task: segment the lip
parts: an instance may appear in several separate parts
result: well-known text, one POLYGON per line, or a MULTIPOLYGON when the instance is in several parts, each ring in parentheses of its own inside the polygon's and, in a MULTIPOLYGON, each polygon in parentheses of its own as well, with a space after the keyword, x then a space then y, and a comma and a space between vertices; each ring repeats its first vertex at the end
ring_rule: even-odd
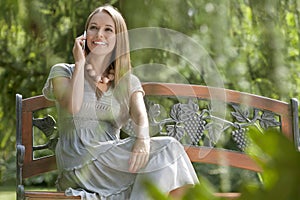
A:
POLYGON ((104 46, 108 46, 108 43, 107 42, 99 41, 93 41, 93 44, 98 45, 104 46))

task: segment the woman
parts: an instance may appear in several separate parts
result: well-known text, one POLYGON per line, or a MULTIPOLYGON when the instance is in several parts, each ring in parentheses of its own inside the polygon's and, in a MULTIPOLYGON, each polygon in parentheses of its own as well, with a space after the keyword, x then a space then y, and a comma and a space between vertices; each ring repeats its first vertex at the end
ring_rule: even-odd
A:
POLYGON ((164 192, 173 196, 180 196, 186 187, 197 183, 198 179, 191 164, 180 143, 170 137, 156 137, 150 139, 149 135, 147 114, 143 99, 144 92, 137 77, 131 74, 131 69, 129 51, 129 45, 126 25, 120 13, 110 6, 98 7, 88 18, 85 27, 87 33, 75 39, 73 50, 75 64, 58 64, 53 66, 43 90, 45 97, 55 101, 58 109, 58 119, 60 138, 56 148, 56 155, 59 174, 57 182, 58 190, 65 191, 66 195, 75 196, 80 196, 84 199, 147 199, 147 192, 142 181, 151 181, 164 192), (134 133, 129 133, 129 137, 125 139, 119 139, 120 129, 130 118, 134 125, 134 133))

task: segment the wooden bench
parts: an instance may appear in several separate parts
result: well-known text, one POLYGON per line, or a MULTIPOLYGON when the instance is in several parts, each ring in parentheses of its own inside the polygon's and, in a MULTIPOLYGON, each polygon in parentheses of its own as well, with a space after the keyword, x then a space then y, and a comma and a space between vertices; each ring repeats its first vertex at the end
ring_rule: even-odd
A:
MULTIPOLYGON (((261 168, 243 151, 247 143, 247 131, 249 127, 254 126, 261 130, 269 128, 278 128, 289 138, 294 141, 295 146, 299 151, 298 101, 294 98, 288 103, 264 97, 226 89, 195 85, 163 83, 143 83, 143 87, 146 93, 145 99, 147 106, 152 135, 170 135, 182 142, 191 161, 195 162, 229 166, 249 170, 256 172, 261 172, 261 168)), ((17 132, 17 199, 79 199, 79 197, 66 197, 62 192, 26 191, 23 185, 24 179, 51 171, 56 169, 55 153, 37 158, 34 152, 41 151, 52 152, 46 149, 54 149, 57 138, 57 132, 54 119, 47 114, 53 112, 55 103, 47 100, 41 95, 23 99, 21 94, 16 94, 17 132), (48 142, 44 144, 35 144, 35 140, 41 135, 40 130, 42 130, 45 138, 48 142)), ((218 193, 214 195, 233 199, 239 197, 240 193, 218 193)), ((130 123, 124 129, 131 129, 130 123)))

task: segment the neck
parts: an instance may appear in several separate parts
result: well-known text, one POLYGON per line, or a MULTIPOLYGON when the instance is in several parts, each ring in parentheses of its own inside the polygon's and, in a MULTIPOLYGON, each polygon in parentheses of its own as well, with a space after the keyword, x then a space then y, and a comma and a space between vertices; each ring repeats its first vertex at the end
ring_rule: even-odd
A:
POLYGON ((110 55, 102 56, 90 53, 88 57, 87 62, 92 65, 97 74, 103 74, 106 69, 111 65, 111 57, 110 55))

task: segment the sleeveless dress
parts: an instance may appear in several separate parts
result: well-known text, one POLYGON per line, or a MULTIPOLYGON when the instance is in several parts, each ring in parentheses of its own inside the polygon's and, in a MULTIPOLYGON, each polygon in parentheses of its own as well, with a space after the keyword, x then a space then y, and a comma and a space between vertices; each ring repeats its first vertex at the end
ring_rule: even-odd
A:
MULTIPOLYGON (((128 103, 131 95, 135 92, 144 92, 139 80, 135 75, 129 74, 130 84, 129 96, 120 98, 122 91, 111 87, 98 100, 94 90, 86 80, 84 86, 84 97, 82 106, 80 111, 74 115, 70 114, 65 110, 56 102, 58 117, 59 139, 56 148, 56 153, 57 165, 59 173, 56 184, 59 191, 65 191, 66 196, 81 196, 81 199, 122 200, 134 200, 149 199, 146 186, 144 181, 150 181, 163 192, 167 193, 172 190, 187 184, 194 184, 198 183, 198 179, 191 163, 183 147, 178 141, 171 137, 152 137, 150 144, 150 156, 147 165, 136 173, 130 173, 128 163, 133 145, 135 140, 134 134, 130 133, 128 138, 120 139, 120 130, 125 120, 130 118, 129 112, 129 108, 124 109, 128 103)), ((43 89, 43 94, 47 99, 55 101, 53 90, 52 79, 56 77, 66 77, 71 78, 75 67, 73 64, 65 64, 61 63, 53 66, 43 89)))

